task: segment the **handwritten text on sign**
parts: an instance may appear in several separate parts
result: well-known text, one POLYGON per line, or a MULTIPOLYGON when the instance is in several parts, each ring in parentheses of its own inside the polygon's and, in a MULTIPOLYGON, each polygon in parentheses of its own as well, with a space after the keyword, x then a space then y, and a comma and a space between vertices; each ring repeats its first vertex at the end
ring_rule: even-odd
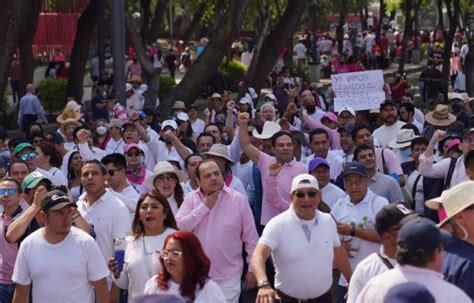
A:
POLYGON ((382 70, 373 70, 375 71, 370 71, 347 73, 331 75, 332 85, 335 94, 334 103, 334 108, 337 113, 343 106, 349 106, 356 110, 364 110, 368 109, 379 108, 381 102, 385 101, 385 94, 383 90, 384 83, 382 70))

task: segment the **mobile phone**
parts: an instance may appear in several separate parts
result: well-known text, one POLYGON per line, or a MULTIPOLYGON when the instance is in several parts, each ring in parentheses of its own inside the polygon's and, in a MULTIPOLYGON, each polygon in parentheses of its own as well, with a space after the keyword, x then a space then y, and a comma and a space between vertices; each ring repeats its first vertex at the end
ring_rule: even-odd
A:
POLYGON ((125 250, 127 245, 126 240, 123 238, 115 238, 114 241, 114 258, 118 264, 118 271, 121 272, 123 271, 124 259, 125 250))

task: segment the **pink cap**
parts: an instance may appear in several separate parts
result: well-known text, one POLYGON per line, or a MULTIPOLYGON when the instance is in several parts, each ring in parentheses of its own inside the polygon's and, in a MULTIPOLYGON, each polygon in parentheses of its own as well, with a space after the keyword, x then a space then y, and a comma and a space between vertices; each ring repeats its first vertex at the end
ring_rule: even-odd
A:
POLYGON ((460 140, 458 139, 454 139, 452 140, 448 143, 447 148, 448 150, 460 144, 460 140))
POLYGON ((144 152, 143 151, 139 145, 135 143, 131 143, 126 145, 125 144, 124 151, 126 154, 130 149, 135 148, 137 148, 140 152, 144 152))
POLYGON ((337 124, 337 117, 334 113, 330 112, 328 112, 324 114, 322 118, 327 118, 333 122, 336 122, 337 124))

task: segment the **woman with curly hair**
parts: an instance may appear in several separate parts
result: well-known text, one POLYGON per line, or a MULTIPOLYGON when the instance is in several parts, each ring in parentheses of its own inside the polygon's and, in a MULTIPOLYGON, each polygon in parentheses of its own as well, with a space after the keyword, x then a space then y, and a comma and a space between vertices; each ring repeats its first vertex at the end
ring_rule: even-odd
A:
POLYGON ((210 261, 205 254, 199 241, 195 235, 190 232, 184 231, 176 231, 168 236, 165 240, 163 250, 159 251, 161 268, 161 272, 146 283, 145 290, 145 294, 155 294, 153 293, 178 295, 187 302, 206 303, 210 302, 217 303, 226 302, 223 292, 215 282, 209 278, 210 261))
POLYGON ((60 169, 62 162, 62 157, 56 149, 54 144, 47 142, 43 142, 35 147, 36 156, 33 161, 36 167, 36 171, 38 171, 48 177, 48 178, 54 186, 62 186, 60 185, 68 186, 68 181, 65 175, 60 169))
POLYGON ((153 175, 147 178, 144 183, 147 188, 157 190, 162 196, 166 198, 172 210, 174 216, 176 216, 178 210, 182 203, 184 199, 183 190, 179 182, 183 182, 186 178, 186 174, 183 172, 176 169, 167 161, 160 161, 155 166, 153 175))

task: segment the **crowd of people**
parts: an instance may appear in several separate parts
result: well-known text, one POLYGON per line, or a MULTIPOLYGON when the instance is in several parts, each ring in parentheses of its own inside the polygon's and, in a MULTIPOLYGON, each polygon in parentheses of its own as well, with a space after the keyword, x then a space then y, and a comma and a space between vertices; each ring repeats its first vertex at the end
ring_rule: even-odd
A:
MULTIPOLYGON (((94 74, 95 89, 90 111, 71 98, 57 117, 58 129, 51 132, 42 130, 48 122, 32 84, 26 87, 26 95, 19 100, 18 124, 26 138, 10 138, 0 133, 1 161, 0 199, 2 214, 0 225, 0 302, 134 302, 138 300, 160 302, 305 302, 472 302, 474 297, 474 131, 469 97, 462 88, 449 94, 449 105, 440 101, 435 60, 421 76, 423 101, 429 107, 426 113, 417 107, 406 75, 397 74, 393 82, 384 87, 386 98, 377 109, 357 111, 347 105, 334 113, 333 92, 320 84, 306 85, 296 69, 281 68, 274 78, 272 91, 260 97, 252 87, 239 101, 231 91, 213 91, 205 107, 176 100, 169 116, 163 117, 152 109, 145 109, 139 62, 132 58, 128 69, 127 102, 124 106, 115 98, 108 74, 94 74)), ((322 34, 318 46, 322 56, 333 56, 331 38, 322 34)), ((308 58, 302 41, 294 50, 301 64, 308 58)), ((150 50, 158 69, 166 59, 157 48, 150 50)), ((374 68, 382 68, 385 61, 378 59, 374 35, 374 68)), ((364 51, 373 33, 368 31, 359 50, 364 51)), ((200 52, 208 42, 202 40, 200 52)))

